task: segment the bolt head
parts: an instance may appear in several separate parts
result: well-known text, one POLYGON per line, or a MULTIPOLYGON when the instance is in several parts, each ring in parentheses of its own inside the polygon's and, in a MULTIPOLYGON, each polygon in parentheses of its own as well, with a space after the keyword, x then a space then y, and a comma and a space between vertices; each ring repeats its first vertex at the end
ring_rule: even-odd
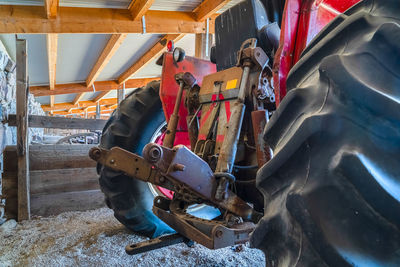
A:
POLYGON ((143 154, 145 159, 150 162, 153 163, 155 163, 159 161, 162 157, 163 153, 162 149, 159 145, 151 143, 149 144, 147 144, 143 150, 143 154))
POLYGON ((216 237, 218 238, 222 236, 223 234, 224 233, 220 230, 217 230, 215 234, 216 237))

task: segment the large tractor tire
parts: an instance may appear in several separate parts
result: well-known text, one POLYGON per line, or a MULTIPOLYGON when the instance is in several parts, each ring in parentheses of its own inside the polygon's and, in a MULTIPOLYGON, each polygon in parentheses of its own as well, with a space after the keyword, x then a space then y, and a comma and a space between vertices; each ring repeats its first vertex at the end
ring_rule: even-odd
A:
POLYGON ((287 81, 288 93, 266 127, 265 140, 273 148, 274 158, 257 172, 257 186, 264 196, 264 215, 251 238, 252 245, 265 251, 267 266, 400 266, 400 23, 400 2, 396 0, 372 1, 361 2, 336 18, 313 40, 291 72, 287 81))
MULTIPOLYGON (((108 149, 117 146, 132 152, 141 154, 144 146, 151 141, 151 139, 157 130, 165 121, 165 119, 159 95, 159 82, 151 82, 147 86, 136 90, 125 98, 114 112, 105 126, 103 130, 101 141, 101 147, 108 149)), ((147 183, 141 181, 127 176, 122 173, 114 171, 99 164, 98 169, 100 176, 99 180, 101 189, 105 195, 105 200, 108 207, 114 210, 114 216, 129 229, 137 233, 150 237, 154 237, 174 231, 154 215, 151 210, 154 197, 147 183)))

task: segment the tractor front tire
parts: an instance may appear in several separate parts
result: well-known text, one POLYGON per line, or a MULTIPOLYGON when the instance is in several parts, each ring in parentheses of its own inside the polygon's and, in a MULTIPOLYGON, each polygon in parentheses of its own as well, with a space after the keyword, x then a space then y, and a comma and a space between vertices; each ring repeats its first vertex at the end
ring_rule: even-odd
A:
MULTIPOLYGON (((156 131, 165 121, 165 119, 159 95, 159 82, 152 82, 143 88, 137 89, 123 100, 119 106, 113 113, 104 127, 100 145, 102 148, 109 149, 116 146, 141 155, 144 146, 149 143, 153 135, 156 131)), ((156 237, 163 234, 173 232, 173 230, 153 214, 151 210, 154 197, 147 183, 138 180, 125 175, 123 173, 114 171, 99 164, 98 169, 100 176, 99 181, 102 192, 105 194, 105 200, 108 207, 113 209, 115 217, 129 229, 137 233, 150 237, 156 237)))
POLYGON ((265 252, 267 266, 400 266, 400 19, 400 4, 398 0, 371 1, 367 0, 354 6, 331 22, 310 44, 292 70, 287 81, 288 93, 266 127, 265 139, 274 152, 274 158, 259 170, 257 176, 257 186, 264 196, 264 215, 251 237, 251 243, 265 252))

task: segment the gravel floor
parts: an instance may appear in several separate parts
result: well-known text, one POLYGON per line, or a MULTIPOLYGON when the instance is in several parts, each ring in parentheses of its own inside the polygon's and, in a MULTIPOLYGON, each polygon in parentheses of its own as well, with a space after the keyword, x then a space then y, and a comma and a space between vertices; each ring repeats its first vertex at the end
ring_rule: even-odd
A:
POLYGON ((265 266, 265 258, 261 251, 246 247, 240 252, 235 252, 231 247, 217 250, 210 250, 196 243, 192 249, 183 244, 176 245, 134 256, 125 255, 124 247, 128 244, 144 240, 145 238, 135 235, 124 228, 113 216, 111 210, 104 208, 98 210, 83 212, 67 212, 54 217, 44 218, 38 218, 18 224, 8 221, 0 227, 0 266, 115 266, 236 266, 265 266))

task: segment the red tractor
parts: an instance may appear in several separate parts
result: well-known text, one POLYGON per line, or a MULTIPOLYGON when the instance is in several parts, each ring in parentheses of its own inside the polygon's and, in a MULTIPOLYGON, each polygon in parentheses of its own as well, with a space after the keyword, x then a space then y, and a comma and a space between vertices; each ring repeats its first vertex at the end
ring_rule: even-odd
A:
POLYGON ((130 229, 154 239, 125 247, 128 254, 134 254, 179 242, 195 241, 211 249, 215 249, 247 242, 265 252, 267 265, 274 266, 391 266, 400 265, 400 4, 397 0, 263 0, 246 0, 224 12, 215 20, 215 45, 211 50, 211 62, 185 56, 180 48, 164 53, 161 59, 163 68, 161 82, 153 82, 127 96, 105 125, 100 147, 90 150, 90 156, 99 163, 100 184, 108 206, 114 210, 115 217, 130 229))

